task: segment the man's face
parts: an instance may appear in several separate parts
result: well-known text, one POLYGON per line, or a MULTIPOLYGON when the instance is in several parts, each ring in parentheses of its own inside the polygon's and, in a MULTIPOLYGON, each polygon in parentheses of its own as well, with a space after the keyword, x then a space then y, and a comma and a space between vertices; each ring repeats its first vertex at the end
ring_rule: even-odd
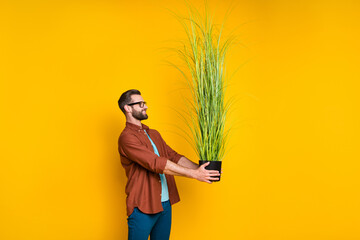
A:
MULTIPOLYGON (((147 108, 148 108, 145 103, 141 109, 141 104, 135 104, 130 106, 132 109, 132 115, 135 119, 139 120, 143 120, 148 119, 148 115, 146 113, 147 108)), ((132 95, 131 98, 132 99, 131 103, 142 102, 144 102, 144 100, 141 95, 132 95)))

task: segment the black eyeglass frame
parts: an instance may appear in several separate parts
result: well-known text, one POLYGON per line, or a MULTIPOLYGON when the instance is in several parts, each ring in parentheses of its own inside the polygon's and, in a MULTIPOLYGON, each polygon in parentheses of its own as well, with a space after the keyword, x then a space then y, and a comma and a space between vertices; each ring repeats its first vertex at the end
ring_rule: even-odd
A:
POLYGON ((144 101, 138 101, 140 102, 136 102, 127 104, 127 105, 132 106, 136 104, 139 104, 140 108, 143 108, 146 104, 146 102, 144 101))

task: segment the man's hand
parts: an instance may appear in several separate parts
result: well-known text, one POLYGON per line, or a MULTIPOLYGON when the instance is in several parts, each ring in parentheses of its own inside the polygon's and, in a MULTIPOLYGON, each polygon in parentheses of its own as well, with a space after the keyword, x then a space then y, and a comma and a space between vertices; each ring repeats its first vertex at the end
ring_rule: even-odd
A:
POLYGON ((178 176, 182 176, 190 178, 196 179, 203 182, 212 183, 210 180, 220 180, 215 176, 220 176, 220 173, 216 170, 207 170, 204 168, 210 164, 210 162, 208 162, 195 169, 191 169, 177 164, 169 160, 168 159, 165 168, 163 172, 166 174, 178 176))
POLYGON ((193 178, 194 178, 200 181, 210 183, 210 184, 213 183, 209 180, 218 180, 220 179, 215 177, 220 175, 219 171, 215 170, 207 170, 204 168, 210 164, 210 162, 207 162, 199 167, 195 170, 193 170, 193 178))

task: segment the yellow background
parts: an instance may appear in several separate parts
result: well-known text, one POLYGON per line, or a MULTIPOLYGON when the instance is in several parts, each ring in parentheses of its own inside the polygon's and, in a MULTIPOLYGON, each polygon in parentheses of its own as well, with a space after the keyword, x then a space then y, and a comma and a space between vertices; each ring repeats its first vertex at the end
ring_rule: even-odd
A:
MULTIPOLYGON (((176 46, 176 41, 185 38, 183 29, 167 9, 186 14, 184 2, 179 0, 133 1, 97 0, 47 1, 29 1, 1 1, 0 12, 1 144, 0 187, 0 239, 9 240, 105 240, 126 239, 127 231, 124 188, 126 180, 117 149, 117 139, 125 124, 125 118, 116 104, 121 93, 131 88, 140 89, 149 107, 147 125, 159 131, 171 147, 196 162, 197 157, 187 142, 178 136, 185 125, 173 109, 185 111, 183 97, 187 95, 184 80, 178 71, 165 64, 166 59, 182 64, 168 48, 176 46)), ((234 7, 227 24, 227 33, 234 29, 239 41, 229 52, 227 72, 229 76, 241 66, 230 81, 227 96, 236 98, 236 103, 228 120, 232 127, 228 154, 223 162, 223 173, 221 182, 210 185, 179 177, 177 181, 182 201, 173 206, 173 223, 171 239, 304 240, 360 239, 359 119, 360 5, 357 1, 212 1, 208 2, 219 24, 229 6, 234 7)), ((202 6, 202 1, 195 1, 195 6, 202 6)))

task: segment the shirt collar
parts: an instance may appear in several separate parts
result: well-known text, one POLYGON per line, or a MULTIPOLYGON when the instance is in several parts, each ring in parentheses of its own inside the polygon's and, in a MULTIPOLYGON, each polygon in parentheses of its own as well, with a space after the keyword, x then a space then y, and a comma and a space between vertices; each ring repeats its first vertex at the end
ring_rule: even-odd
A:
POLYGON ((128 122, 126 122, 126 127, 131 128, 129 129, 137 130, 148 129, 150 128, 146 125, 141 123, 142 125, 143 126, 139 126, 135 124, 128 122))

